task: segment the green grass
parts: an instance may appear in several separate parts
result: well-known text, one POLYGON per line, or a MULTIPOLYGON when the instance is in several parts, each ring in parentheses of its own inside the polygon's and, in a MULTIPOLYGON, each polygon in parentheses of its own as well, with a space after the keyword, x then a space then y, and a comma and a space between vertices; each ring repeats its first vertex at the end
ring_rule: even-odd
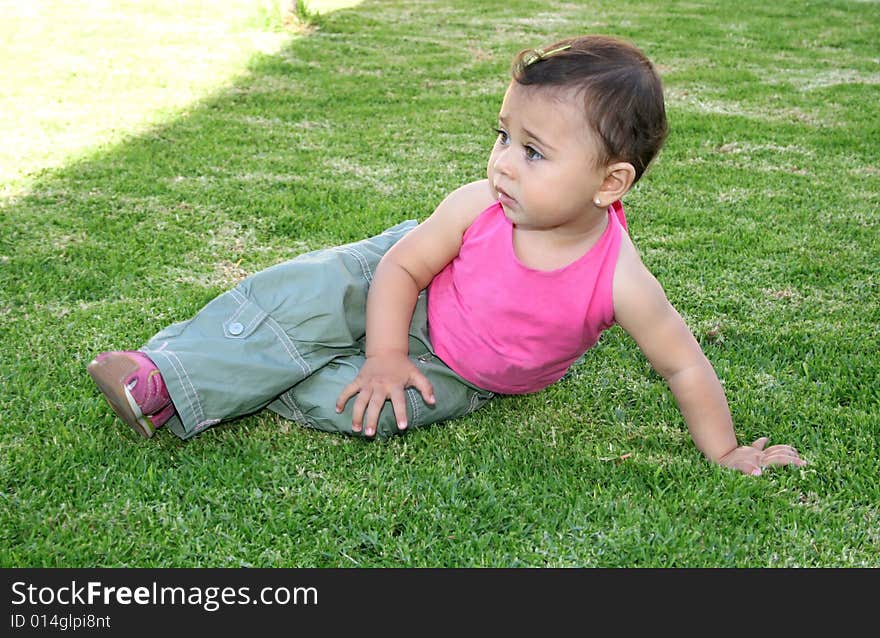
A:
POLYGON ((14 54, 0 56, 4 84, 0 191, 0 566, 739 566, 880 566, 880 378, 878 218, 880 214, 880 6, 875 2, 479 2, 367 2, 317 16, 314 31, 285 31, 266 3, 240 1, 215 14, 207 3, 116 3, 113 17, 60 2, 30 3, 42 10, 4 22, 0 34, 14 54), (616 327, 556 386, 535 395, 499 400, 466 418, 373 444, 307 430, 266 412, 217 427, 184 444, 164 430, 147 443, 115 419, 84 371, 86 363, 100 350, 137 347, 169 322, 185 319, 241 277, 305 250, 359 239, 407 218, 424 218, 450 189, 482 176, 510 57, 522 48, 585 31, 613 33, 634 40, 658 63, 667 86, 671 134, 661 158, 626 200, 633 239, 723 378, 741 442, 763 435, 797 446, 810 465, 770 471, 757 480, 707 463, 693 445, 666 386, 627 337, 616 327))

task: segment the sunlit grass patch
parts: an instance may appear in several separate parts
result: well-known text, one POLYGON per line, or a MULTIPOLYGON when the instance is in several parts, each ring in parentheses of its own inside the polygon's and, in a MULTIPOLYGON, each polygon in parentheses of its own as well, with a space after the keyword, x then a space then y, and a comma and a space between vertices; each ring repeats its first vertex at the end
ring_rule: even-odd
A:
MULTIPOLYGON (((0 135, 4 141, 0 154, 0 195, 7 197, 22 193, 43 169, 58 167, 76 157, 113 144, 186 113, 186 109, 245 72, 255 54, 274 55, 297 34, 283 28, 283 3, 276 1, 232 0, 221 4, 159 0, 146 3, 133 0, 68 2, 57 0, 0 0, 0 41, 4 42, 0 65, 4 89, 0 94, 0 135)), ((313 0, 309 3, 318 13, 356 5, 355 0, 313 0)))

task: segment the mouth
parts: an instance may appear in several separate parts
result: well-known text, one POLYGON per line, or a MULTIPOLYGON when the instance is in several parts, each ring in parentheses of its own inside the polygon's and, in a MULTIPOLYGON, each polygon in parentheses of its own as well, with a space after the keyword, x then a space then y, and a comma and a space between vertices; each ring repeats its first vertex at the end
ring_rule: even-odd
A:
POLYGON ((497 186, 493 186, 498 196, 498 201, 503 205, 509 206, 515 204, 516 200, 505 191, 504 189, 497 186))

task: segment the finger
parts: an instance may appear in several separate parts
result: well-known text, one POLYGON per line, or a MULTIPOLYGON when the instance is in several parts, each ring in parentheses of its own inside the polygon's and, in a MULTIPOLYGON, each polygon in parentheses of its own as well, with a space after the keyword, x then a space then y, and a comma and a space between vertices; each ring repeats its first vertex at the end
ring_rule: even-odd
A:
POLYGON ((349 399, 357 393, 360 389, 360 381, 356 379, 345 387, 337 398, 335 407, 337 413, 341 413, 349 399))
POLYGON ((762 476, 762 467, 754 462, 750 461, 742 461, 733 465, 733 468, 736 469, 745 474, 753 476, 762 476))
POLYGON ((372 390, 369 388, 364 388, 359 393, 353 406, 352 415, 352 428, 353 432, 359 432, 362 430, 365 411, 372 395, 372 390))
POLYGON ((421 394, 425 402, 431 405, 435 404, 435 398, 432 384, 424 374, 417 370, 414 370, 409 379, 409 384, 416 388, 421 394))
POLYGON ((403 388, 397 387, 391 391, 391 397, 392 405, 398 429, 400 430, 404 430, 408 427, 406 407, 406 396, 403 388))
POLYGON ((766 466, 773 465, 786 465, 791 464, 799 466, 805 465, 807 463, 802 459, 795 455, 786 455, 780 454, 766 457, 763 458, 762 464, 766 466))
POLYGON ((373 392, 369 402, 365 416, 364 425, 364 432, 367 437, 372 437, 376 432, 381 411, 383 408, 387 397, 384 392, 373 392))
POLYGON ((772 453, 765 453, 762 457, 761 464, 765 466, 776 465, 787 465, 789 464, 799 466, 806 465, 806 461, 800 458, 797 453, 784 450, 778 450, 772 453))
POLYGON ((761 437, 752 443, 750 446, 759 450, 763 450, 765 446, 769 439, 769 437, 761 437))
POLYGON ((745 474, 753 476, 761 476, 763 472, 763 468, 757 459, 753 458, 745 459, 737 463, 735 467, 745 474))
POLYGON ((782 452, 795 455, 799 454, 795 448, 791 446, 782 444, 778 444, 767 448, 763 452, 763 454, 773 454, 777 453, 782 452))
POLYGON ((762 456, 792 456, 796 457, 800 455, 795 448, 787 445, 776 445, 765 449, 762 453, 762 456))
MULTIPOLYGON (((749 454, 745 456, 738 455, 725 459, 720 463, 725 467, 747 474, 758 476, 761 474, 761 469, 758 463, 758 454, 749 454)), ((748 448, 739 448, 741 450, 748 448)))

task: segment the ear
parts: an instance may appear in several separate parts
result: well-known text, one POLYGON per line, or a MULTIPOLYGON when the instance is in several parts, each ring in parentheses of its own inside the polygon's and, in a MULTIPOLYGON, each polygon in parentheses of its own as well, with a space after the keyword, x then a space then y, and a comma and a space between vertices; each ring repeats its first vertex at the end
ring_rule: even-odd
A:
POLYGON ((606 170, 606 175, 595 197, 605 205, 609 205, 621 198, 631 187, 635 179, 635 170, 632 164, 625 162, 617 162, 608 166, 606 170))

